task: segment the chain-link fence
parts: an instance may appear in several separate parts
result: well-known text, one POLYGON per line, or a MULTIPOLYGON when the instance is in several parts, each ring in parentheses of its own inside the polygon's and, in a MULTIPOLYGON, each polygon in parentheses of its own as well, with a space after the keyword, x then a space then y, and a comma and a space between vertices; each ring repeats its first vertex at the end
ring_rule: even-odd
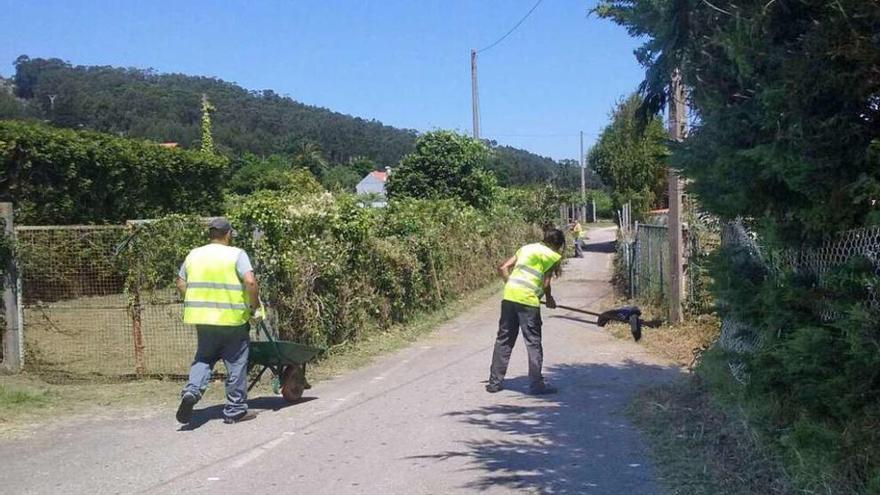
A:
MULTIPOLYGON (((755 350, 760 343, 760 335, 754 328, 729 312, 724 312, 721 319, 721 333, 719 339, 719 345, 729 356, 728 363, 732 376, 741 383, 746 383, 748 375, 744 361, 744 357, 755 350)), ((727 223, 721 230, 721 245, 727 249, 730 255, 739 256, 765 264, 766 260, 755 237, 748 232, 740 221, 727 223)), ((725 306, 725 301, 720 301, 720 306, 725 306)))
POLYGON ((15 232, 20 270, 25 362, 28 369, 42 371, 71 373, 130 374, 135 372, 131 321, 127 297, 124 292, 124 276, 114 255, 115 246, 124 238, 125 228, 120 226, 65 226, 61 227, 16 227, 15 232))
POLYGON ((635 239, 631 249, 633 253, 632 260, 632 294, 635 299, 661 307, 668 306, 668 278, 670 257, 669 252, 669 236, 668 227, 664 226, 637 224, 635 231, 635 239))
MULTIPOLYGON (((669 268, 670 259, 668 226, 636 223, 621 239, 619 256, 623 261, 622 267, 625 272, 624 288, 628 296, 642 303, 668 309, 669 301, 669 268)), ((684 261, 685 295, 683 303, 687 312, 691 314, 702 314, 712 310, 713 305, 709 290, 710 281, 707 266, 708 254, 718 246, 718 234, 702 223, 691 222, 684 234, 684 261)))
POLYGON ((126 289, 127 269, 119 254, 131 230, 125 226, 23 226, 15 229, 21 281, 25 368, 34 371, 77 375, 90 374, 113 376, 138 375, 183 375, 196 347, 192 330, 181 321, 182 307, 174 288, 148 291, 126 289))
MULTIPOLYGON (((727 255, 743 258, 736 261, 738 265, 753 263, 763 268, 770 277, 777 277, 781 274, 789 271, 814 277, 817 289, 825 288, 828 273, 856 257, 862 257, 872 263, 875 274, 880 275, 880 227, 871 227, 841 232, 817 248, 790 250, 772 256, 763 249, 758 238, 747 230, 740 220, 727 224, 722 230, 722 245, 730 249, 727 255)), ((734 377, 744 384, 748 379, 743 357, 761 346, 761 335, 758 329, 739 319, 730 311, 722 315, 721 347, 729 353, 729 366, 734 377)), ((829 306, 816 307, 817 317, 826 322, 834 320, 837 316, 829 306)), ((880 302, 876 288, 868 286, 867 295, 869 306, 877 307, 880 302)), ((723 307, 725 301, 719 301, 723 307)))

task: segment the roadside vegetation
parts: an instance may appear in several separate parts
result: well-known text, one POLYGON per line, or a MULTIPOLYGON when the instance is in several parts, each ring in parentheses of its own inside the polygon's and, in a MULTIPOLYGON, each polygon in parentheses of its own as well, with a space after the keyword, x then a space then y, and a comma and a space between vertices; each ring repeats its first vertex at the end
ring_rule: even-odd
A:
MULTIPOLYGON (((397 349, 496 289, 495 265, 523 243, 540 238, 540 226, 558 222, 558 205, 571 194, 550 183, 513 188, 499 187, 489 167, 499 158, 488 144, 443 130, 423 135, 393 174, 386 208, 369 208, 374 198, 359 197, 339 189, 328 191, 319 179, 334 169, 315 146, 301 146, 292 162, 277 155, 228 157, 208 149, 193 151, 96 133, 53 128, 42 123, 0 122, 0 158, 7 170, 17 171, 15 187, 5 192, 39 191, 32 207, 23 197, 20 221, 31 223, 120 223, 123 219, 153 217, 151 221, 104 233, 82 249, 44 245, 37 242, 3 244, 3 261, 14 255, 29 280, 39 282, 52 293, 24 295, 49 304, 59 298, 83 296, 77 277, 88 276, 105 281, 108 297, 124 291, 131 311, 155 302, 167 305, 179 264, 188 250, 205 242, 200 216, 221 214, 230 217, 240 233, 234 242, 252 255, 275 326, 283 338, 324 348, 326 352, 310 370, 309 378, 319 380, 369 362, 377 355, 397 349), (195 169, 184 195, 162 187, 195 169), (58 272, 58 265, 88 267, 85 272, 58 272), (97 182, 95 174, 107 174, 117 182, 97 182), (54 209, 38 209, 37 203, 53 204, 54 209), (113 194, 114 188, 127 191, 126 195, 113 194), (124 198, 125 208, 116 206, 124 198)), ((118 413, 141 414, 148 409, 169 406, 178 397, 179 381, 149 378, 131 381, 118 376, 89 374, 87 361, 78 363, 83 372, 58 372, 42 366, 40 355, 29 349, 25 375, 1 377, 0 434, 23 434, 68 416, 101 417, 118 413)), ((376 167, 369 159, 355 158, 348 164, 363 173, 376 167)), ((601 209, 610 210, 610 198, 602 191, 589 192, 601 209)), ((202 136, 211 136, 210 106, 205 105, 202 136)), ((256 394, 270 394, 264 383, 256 394)), ((180 355, 181 370, 190 357, 180 355)), ((85 341, 93 337, 86 333, 77 337, 85 341)))
MULTIPOLYGON (((743 365, 738 382, 729 378, 731 358, 716 347, 705 353, 693 379, 675 389, 650 392, 635 408, 647 430, 662 432, 656 438, 661 454, 673 443, 691 458, 711 459, 706 472, 721 473, 717 493, 880 493, 880 329, 876 296, 878 266, 875 258, 838 250, 835 257, 818 249, 844 231, 878 226, 878 193, 880 189, 880 76, 880 49, 875 41, 880 25, 880 5, 859 0, 783 2, 748 1, 722 4, 632 0, 604 0, 594 12, 617 23, 645 42, 635 53, 646 69, 638 113, 648 120, 668 103, 671 76, 678 70, 687 91, 692 127, 684 142, 672 144, 668 162, 686 177, 688 194, 704 212, 725 222, 741 220, 751 246, 726 245, 713 253, 708 273, 718 317, 737 322, 756 346, 735 358, 743 365), (708 403, 727 421, 746 422, 734 442, 780 463, 771 477, 755 467, 769 462, 726 464, 723 449, 705 455, 654 427, 651 421, 674 423, 708 403), (750 491, 741 491, 724 481, 728 469, 750 491)), ((717 421, 699 422, 718 445, 734 431, 717 421)), ((672 488, 679 493, 710 493, 682 485, 672 488)), ((752 459, 741 449, 736 459, 752 459)), ((675 471, 665 471, 668 479, 675 479, 675 471)))

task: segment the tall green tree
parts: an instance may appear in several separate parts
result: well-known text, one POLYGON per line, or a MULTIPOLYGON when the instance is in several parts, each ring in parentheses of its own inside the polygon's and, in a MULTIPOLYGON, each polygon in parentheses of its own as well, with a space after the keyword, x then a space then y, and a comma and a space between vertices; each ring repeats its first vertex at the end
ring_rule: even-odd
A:
POLYGON ((328 162, 325 157, 320 146, 315 142, 306 140, 300 143, 293 157, 293 163, 295 167, 306 169, 319 178, 324 174, 328 167, 328 162))
POLYGON ((361 178, 362 178, 372 171, 377 170, 377 163, 367 157, 359 156, 349 158, 345 167, 351 170, 361 178))
POLYGON ((659 118, 653 117, 646 124, 640 120, 637 114, 643 102, 639 95, 632 95, 619 103, 611 114, 611 121, 601 133, 597 142, 590 150, 587 158, 590 169, 594 170, 609 188, 616 208, 627 202, 632 202, 634 212, 641 213, 662 203, 666 186, 666 159, 669 153, 666 143, 666 133, 659 118))
POLYGON ((354 169, 345 165, 336 165, 327 169, 321 179, 322 184, 329 190, 348 192, 354 192, 356 185, 362 180, 363 176, 354 169))
POLYGON ((214 154, 214 145, 211 126, 211 112, 215 110, 215 108, 208 100, 207 95, 203 94, 202 96, 201 111, 201 143, 200 148, 203 153, 214 154))
MULTIPOLYGON (((821 244, 841 231, 878 223, 880 187, 880 2, 860 0, 744 0, 737 3, 681 0, 603 0, 597 10, 645 41, 636 54, 646 69, 644 92, 647 113, 658 110, 667 90, 664 84, 673 67, 680 67, 694 120, 688 139, 674 147, 670 162, 689 178, 688 193, 697 196, 702 207, 724 219, 744 217, 765 251, 792 253, 821 244)), ((730 245, 717 252, 711 273, 724 317, 738 320, 761 345, 745 358, 749 379, 742 398, 750 415, 771 426, 765 430, 803 493, 880 493, 880 386, 876 292, 879 285, 877 255, 856 256, 846 245, 810 254, 808 266, 821 259, 822 271, 804 266, 798 270, 774 256, 758 259, 751 250, 730 245)), ((871 236, 858 234, 854 243, 871 242, 871 236)))
POLYGON ((434 131, 421 136, 416 143, 416 150, 404 158, 398 167, 394 169, 388 181, 387 192, 390 198, 410 197, 415 198, 458 198, 475 207, 487 207, 492 200, 496 187, 496 182, 493 174, 485 169, 490 156, 490 151, 481 141, 450 131, 434 131))
POLYGON ((265 158, 250 154, 246 154, 236 160, 233 165, 235 170, 227 182, 230 191, 237 194, 250 194, 261 190, 281 191, 293 193, 304 194, 319 192, 323 189, 315 176, 308 169, 295 167, 290 158, 282 155, 271 155, 265 158))
POLYGON ((880 128, 880 9, 879 2, 858 0, 746 1, 735 4, 678 0, 604 0, 596 12, 626 27, 629 32, 645 41, 635 54, 647 71, 642 87, 649 111, 659 111, 669 87, 665 84, 674 67, 681 67, 694 120, 690 136, 672 157, 672 164, 690 178, 689 191, 698 196, 703 207, 724 218, 747 217, 761 225, 765 236, 788 245, 820 241, 830 232, 862 225, 877 216, 873 200, 880 197, 880 163, 876 149, 880 128))

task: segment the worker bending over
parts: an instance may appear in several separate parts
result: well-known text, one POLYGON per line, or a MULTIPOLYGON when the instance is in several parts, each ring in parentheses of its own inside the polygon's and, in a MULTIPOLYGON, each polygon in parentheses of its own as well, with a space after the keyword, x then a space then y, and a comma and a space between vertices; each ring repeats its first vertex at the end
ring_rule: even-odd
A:
POLYGON ((530 386, 530 393, 539 395, 556 393, 557 389, 546 383, 542 375, 543 350, 541 340, 542 322, 540 312, 540 297, 546 295, 546 305, 550 308, 555 308, 555 302, 552 296, 550 283, 553 273, 557 270, 564 247, 565 239, 563 232, 555 228, 545 230, 543 242, 525 245, 518 250, 516 254, 499 267, 499 272, 505 283, 498 332, 493 354, 487 391, 493 393, 503 390, 503 382, 508 366, 511 353, 517 339, 518 331, 522 332, 528 355, 530 386))
POLYGON ((247 407, 247 368, 249 345, 250 317, 261 318, 259 289, 249 257, 242 249, 230 246, 234 231, 227 219, 220 217, 212 220, 209 225, 210 244, 191 250, 180 269, 176 286, 184 300, 184 323, 196 325, 197 348, 189 375, 189 380, 182 392, 181 401, 176 416, 178 421, 185 424, 190 422, 194 405, 201 399, 211 377, 214 365, 219 359, 223 359, 227 371, 226 390, 226 404, 223 410, 224 423, 230 424, 252 419, 257 415, 247 407))

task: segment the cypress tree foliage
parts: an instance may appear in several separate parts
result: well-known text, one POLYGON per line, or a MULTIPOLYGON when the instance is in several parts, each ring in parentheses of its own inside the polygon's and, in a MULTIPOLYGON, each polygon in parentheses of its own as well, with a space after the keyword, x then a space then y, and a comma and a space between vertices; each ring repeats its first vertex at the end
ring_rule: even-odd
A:
POLYGON ((829 233, 874 222, 872 199, 880 198, 880 164, 878 151, 880 132, 880 3, 861 0, 822 1, 818 0, 721 2, 606 0, 595 11, 625 26, 631 33, 648 39, 635 55, 646 68, 646 78, 641 87, 648 113, 660 110, 665 101, 669 75, 674 67, 681 67, 695 119, 689 139, 675 152, 672 163, 692 180, 689 192, 697 194, 704 208, 725 218, 742 216, 755 219, 766 235, 788 246, 819 242, 829 233))
POLYGON ((706 210, 725 219, 744 217, 770 257, 759 261, 745 249, 725 248, 714 258, 713 277, 724 315, 748 324, 759 334, 761 345, 747 360, 750 381, 742 397, 757 424, 766 425, 767 439, 781 451, 798 485, 808 493, 880 493, 880 322, 880 311, 871 301, 880 285, 876 260, 856 257, 816 274, 775 262, 774 252, 810 248, 831 239, 836 232, 880 223, 880 2, 861 0, 745 0, 734 3, 687 0, 603 0, 595 12, 626 27, 631 34, 647 40, 635 54, 647 70, 642 89, 645 116, 659 110, 667 97, 667 83, 673 67, 681 67, 694 119, 690 137, 672 148, 671 163, 690 179, 688 188, 706 210))

